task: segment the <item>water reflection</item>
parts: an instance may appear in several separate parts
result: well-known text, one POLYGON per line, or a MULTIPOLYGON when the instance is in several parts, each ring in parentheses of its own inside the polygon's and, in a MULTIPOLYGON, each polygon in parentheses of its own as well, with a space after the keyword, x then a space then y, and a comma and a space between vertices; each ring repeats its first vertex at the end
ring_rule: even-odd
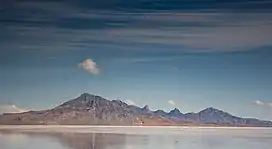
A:
POLYGON ((263 132, 259 132, 258 137, 244 133, 236 133, 238 135, 233 135, 234 133, 223 133, 219 131, 218 133, 202 132, 197 133, 185 132, 178 134, 160 134, 152 135, 147 133, 146 135, 132 134, 94 133, 61 133, 51 132, 45 133, 29 132, 25 132, 17 133, 10 131, 0 131, 0 148, 7 149, 78 149, 138 149, 142 148, 149 149, 188 149, 186 148, 195 149, 254 149, 258 148, 265 149, 270 149, 272 145, 272 138, 271 133, 263 132))
POLYGON ((8 142, 13 144, 18 143, 19 139, 20 137, 21 139, 20 140, 30 140, 34 138, 39 138, 45 140, 46 140, 45 144, 48 142, 52 141, 52 142, 56 141, 65 149, 120 149, 131 148, 130 146, 134 144, 147 144, 148 140, 147 141, 148 137, 143 135, 131 135, 119 134, 97 133, 37 133, 23 132, 17 133, 10 131, 4 131, 0 132, 0 136, 8 138, 8 142))
POLYGON ((75 134, 71 133, 67 134, 64 133, 60 134, 52 134, 52 136, 53 136, 59 140, 59 142, 68 148, 77 149, 106 149, 110 147, 115 147, 126 144, 126 136, 121 134, 94 134, 96 133, 90 134, 75 134))

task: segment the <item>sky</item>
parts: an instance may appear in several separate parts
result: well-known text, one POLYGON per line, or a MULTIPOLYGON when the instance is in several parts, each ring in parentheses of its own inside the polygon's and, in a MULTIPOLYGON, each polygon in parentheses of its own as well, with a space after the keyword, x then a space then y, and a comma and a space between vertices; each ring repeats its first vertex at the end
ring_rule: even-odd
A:
POLYGON ((83 93, 96 94, 111 100, 118 99, 142 107, 147 104, 152 110, 161 109, 168 111, 177 107, 182 112, 196 112, 209 107, 217 108, 238 116, 259 118, 272 121, 272 0, 224 0, 220 1, 212 0, 104 0, 95 1, 83 0, 43 0, 39 1, 31 0, 15 0, 1 2, 0 13, 0 112, 19 112, 29 110, 38 110, 51 108, 76 97, 83 93))

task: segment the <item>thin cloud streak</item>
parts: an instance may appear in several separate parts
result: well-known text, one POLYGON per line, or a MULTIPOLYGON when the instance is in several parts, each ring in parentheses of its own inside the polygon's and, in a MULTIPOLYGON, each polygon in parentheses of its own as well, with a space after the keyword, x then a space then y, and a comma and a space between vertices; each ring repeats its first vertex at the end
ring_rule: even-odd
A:
MULTIPOLYGON (((4 40, 0 44, 0 46, 9 49, 27 48, 44 49, 75 49, 79 50, 83 48, 87 48, 94 45, 103 46, 109 45, 108 47, 118 46, 128 50, 132 49, 133 45, 158 45, 181 47, 176 49, 188 51, 233 51, 257 49, 259 47, 268 46, 272 46, 271 42, 272 34, 272 13, 224 13, 220 12, 206 13, 159 12, 149 13, 134 13, 130 14, 125 12, 110 11, 98 12, 88 11, 86 12, 75 12, 66 18, 70 22, 68 26, 66 21, 62 19, 55 19, 41 20, 34 17, 37 27, 24 26, 19 23, 5 27, 8 34, 2 34, 4 40), (40 36, 42 34, 45 36, 40 36)), ((34 22, 26 19, 25 21, 31 24, 34 22)))
POLYGON ((262 101, 258 100, 256 100, 255 103, 257 105, 263 106, 264 104, 262 101))

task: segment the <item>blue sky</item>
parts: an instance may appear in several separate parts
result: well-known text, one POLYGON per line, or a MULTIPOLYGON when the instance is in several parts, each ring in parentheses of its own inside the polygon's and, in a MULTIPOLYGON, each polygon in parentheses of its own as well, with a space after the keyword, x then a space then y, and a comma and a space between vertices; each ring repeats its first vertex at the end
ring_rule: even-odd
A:
POLYGON ((0 109, 14 108, 23 109, 44 109, 53 107, 67 100, 72 99, 85 92, 97 94, 112 100, 119 99, 141 106, 148 104, 152 110, 161 109, 168 111, 176 107, 183 112, 196 112, 208 107, 218 108, 239 116, 250 117, 272 120, 272 61, 271 56, 272 40, 272 3, 266 0, 260 1, 249 0, 223 1, 218 2, 210 0, 202 1, 173 0, 165 1, 127 1, 103 0, 99 2, 81 0, 76 2, 70 1, 36 1, 26 0, 7 2, 1 7, 0 18, 0 109))

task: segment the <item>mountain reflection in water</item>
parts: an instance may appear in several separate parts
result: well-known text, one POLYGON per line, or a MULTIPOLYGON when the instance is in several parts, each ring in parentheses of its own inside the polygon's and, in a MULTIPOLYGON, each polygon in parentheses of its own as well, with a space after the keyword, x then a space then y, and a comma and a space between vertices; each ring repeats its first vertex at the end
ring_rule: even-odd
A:
POLYGON ((145 130, 145 134, 104 133, 79 133, 71 132, 67 133, 55 132, 27 132, 22 131, 18 132, 12 131, 0 131, 0 149, 72 149, 184 149, 188 148, 193 149, 254 149, 258 148, 263 149, 271 149, 272 143, 272 129, 251 129, 247 130, 239 129, 233 129, 227 130, 214 128, 216 129, 197 129, 193 131, 185 130, 174 130, 180 133, 169 133, 151 134, 149 130, 145 130))
MULTIPOLYGON (((31 138, 40 138, 40 139, 56 141, 61 144, 61 146, 65 149, 115 149, 130 148, 129 146, 133 144, 145 144, 149 141, 147 141, 147 136, 141 135, 133 135, 119 134, 97 133, 36 133, 22 132, 18 133, 8 132, 0 132, 0 135, 5 136, 13 136, 8 140, 18 140, 19 136, 21 138, 33 139, 31 138), (130 138, 128 141, 128 137, 130 138)), ((0 149, 2 149, 1 146, 0 149)))
POLYGON ((126 145, 126 136, 122 134, 94 134, 96 133, 88 134, 77 134, 69 133, 67 134, 64 133, 60 134, 55 134, 51 135, 58 139, 60 143, 68 148, 77 149, 106 149, 110 147, 108 146, 115 147, 119 147, 124 145, 125 143, 126 145))

